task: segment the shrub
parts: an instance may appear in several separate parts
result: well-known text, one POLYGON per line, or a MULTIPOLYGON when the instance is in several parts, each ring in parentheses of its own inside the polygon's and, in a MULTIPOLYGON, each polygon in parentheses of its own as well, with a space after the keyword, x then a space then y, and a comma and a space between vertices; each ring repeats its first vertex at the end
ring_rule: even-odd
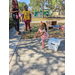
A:
POLYGON ((14 23, 12 17, 9 17, 9 29, 13 27, 14 25, 14 23))

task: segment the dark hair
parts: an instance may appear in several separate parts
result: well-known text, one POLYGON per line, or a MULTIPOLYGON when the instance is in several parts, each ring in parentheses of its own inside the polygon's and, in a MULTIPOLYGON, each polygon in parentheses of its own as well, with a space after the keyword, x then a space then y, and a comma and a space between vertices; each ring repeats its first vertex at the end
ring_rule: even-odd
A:
POLYGON ((25 5, 24 8, 27 6, 27 7, 29 6, 25 5))
POLYGON ((45 23, 44 22, 46 33, 47 31, 47 27, 45 23))
POLYGON ((14 7, 18 6, 18 2, 16 5, 15 2, 16 1, 12 0, 12 5, 16 6, 14 7))

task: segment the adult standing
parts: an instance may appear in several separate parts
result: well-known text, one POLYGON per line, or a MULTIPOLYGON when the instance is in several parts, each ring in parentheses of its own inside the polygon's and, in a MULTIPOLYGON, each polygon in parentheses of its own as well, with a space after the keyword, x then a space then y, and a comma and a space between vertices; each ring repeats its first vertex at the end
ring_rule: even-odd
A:
POLYGON ((21 32, 19 30, 19 17, 18 12, 19 14, 19 8, 17 0, 12 0, 12 6, 10 10, 10 13, 12 13, 12 17, 14 22, 15 28, 19 36, 20 34, 21 36, 21 32))

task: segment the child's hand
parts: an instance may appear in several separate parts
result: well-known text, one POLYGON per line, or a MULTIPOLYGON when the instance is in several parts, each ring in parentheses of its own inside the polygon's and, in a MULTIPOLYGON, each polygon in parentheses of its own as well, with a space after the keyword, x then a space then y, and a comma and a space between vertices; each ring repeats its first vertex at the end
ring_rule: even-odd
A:
POLYGON ((30 21, 31 23, 31 18, 30 21))
POLYGON ((34 37, 37 38, 38 38, 38 36, 34 37))

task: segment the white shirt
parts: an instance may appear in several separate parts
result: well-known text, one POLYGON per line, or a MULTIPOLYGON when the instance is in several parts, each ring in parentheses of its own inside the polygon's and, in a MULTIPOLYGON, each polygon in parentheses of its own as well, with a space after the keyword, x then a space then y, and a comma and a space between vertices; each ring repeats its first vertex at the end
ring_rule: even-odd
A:
POLYGON ((43 36, 44 35, 45 36, 46 35, 46 31, 45 28, 42 30, 39 28, 40 33, 44 32, 43 36))

